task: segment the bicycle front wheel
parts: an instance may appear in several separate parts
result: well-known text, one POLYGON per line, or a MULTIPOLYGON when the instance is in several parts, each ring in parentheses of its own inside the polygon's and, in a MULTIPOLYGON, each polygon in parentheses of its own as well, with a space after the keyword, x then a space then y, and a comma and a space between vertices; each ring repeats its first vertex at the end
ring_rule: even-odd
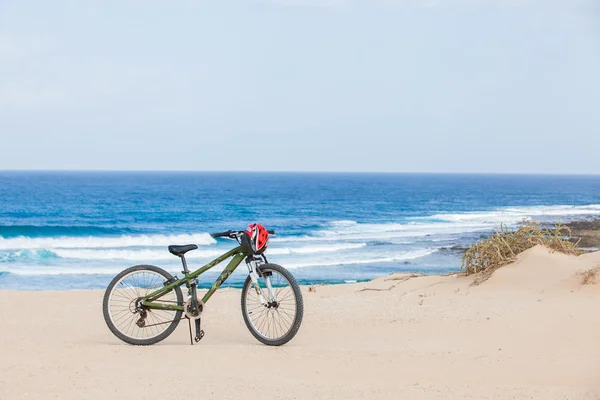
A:
POLYGON ((275 264, 263 264, 259 269, 258 289, 256 288, 249 276, 245 281, 242 292, 241 306, 244 319, 247 327, 255 338, 266 345, 279 346, 291 341, 299 330, 303 316, 303 300, 300 288, 292 274, 284 268, 275 264))
MULTIPOLYGON (((112 333, 124 342, 134 345, 150 345, 162 341, 173 332, 181 320, 182 311, 172 310, 145 309, 139 306, 140 300, 154 291, 164 286, 164 282, 172 278, 168 272, 158 267, 147 265, 142 265, 129 268, 117 275, 110 283, 105 293, 103 301, 103 312, 105 321, 112 333)), ((180 287, 174 287, 171 291, 154 302, 173 305, 183 305, 183 296, 180 287)))

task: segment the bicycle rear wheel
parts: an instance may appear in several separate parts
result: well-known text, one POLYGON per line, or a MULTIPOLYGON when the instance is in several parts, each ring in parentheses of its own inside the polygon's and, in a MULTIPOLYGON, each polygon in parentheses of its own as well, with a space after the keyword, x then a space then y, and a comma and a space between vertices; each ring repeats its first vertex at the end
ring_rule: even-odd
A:
POLYGON ((255 338, 266 345, 279 346, 291 341, 299 330, 303 316, 303 300, 300 288, 292 274, 281 266, 273 264, 265 264, 259 267, 260 274, 258 282, 263 299, 261 299, 249 276, 243 286, 241 303, 244 320, 247 327, 255 338), (270 296, 268 286, 272 287, 274 297, 270 296))
MULTIPOLYGON (((141 309, 136 305, 143 297, 162 287, 165 281, 173 278, 170 274, 162 269, 155 266, 145 265, 139 265, 124 270, 113 279, 106 290, 103 301, 103 312, 105 321, 112 333, 124 342, 134 345, 150 345, 162 341, 172 333, 180 322, 182 315, 182 311, 141 309)), ((154 302, 159 303, 178 305, 183 305, 183 296, 180 287, 174 287, 171 291, 154 302)))

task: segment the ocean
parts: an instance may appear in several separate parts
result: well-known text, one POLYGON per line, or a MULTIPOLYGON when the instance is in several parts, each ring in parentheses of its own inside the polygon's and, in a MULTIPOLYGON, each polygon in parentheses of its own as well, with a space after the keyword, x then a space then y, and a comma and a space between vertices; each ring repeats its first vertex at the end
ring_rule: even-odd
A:
MULTIPOLYGON (((565 221, 600 216, 600 176, 319 173, 134 172, 0 172, 0 289, 35 290, 104 289, 113 276, 125 268, 137 264, 153 264, 181 276, 180 260, 167 251, 167 245, 196 243, 200 249, 188 253, 188 264, 195 269, 233 247, 236 243, 226 239, 213 240, 208 233, 230 229, 243 230, 250 222, 258 222, 276 231, 269 244, 268 259, 291 270, 301 283, 341 283, 366 280, 394 272, 444 273, 459 270, 462 253, 452 248, 467 246, 504 224, 515 227, 524 217, 546 222, 561 219, 565 221)), ((246 267, 242 264, 224 286, 239 287, 245 278, 246 267)), ((201 287, 210 286, 220 271, 219 265, 200 277, 201 287)))

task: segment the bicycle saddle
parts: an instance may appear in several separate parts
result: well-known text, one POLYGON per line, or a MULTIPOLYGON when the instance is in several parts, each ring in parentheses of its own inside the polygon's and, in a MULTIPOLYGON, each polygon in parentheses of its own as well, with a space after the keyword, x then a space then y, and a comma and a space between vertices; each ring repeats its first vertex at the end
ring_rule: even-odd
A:
POLYGON ((197 245, 193 244, 190 244, 186 245, 172 245, 168 246, 168 248, 169 252, 173 254, 173 255, 180 256, 184 255, 186 252, 197 249, 198 247, 197 245))

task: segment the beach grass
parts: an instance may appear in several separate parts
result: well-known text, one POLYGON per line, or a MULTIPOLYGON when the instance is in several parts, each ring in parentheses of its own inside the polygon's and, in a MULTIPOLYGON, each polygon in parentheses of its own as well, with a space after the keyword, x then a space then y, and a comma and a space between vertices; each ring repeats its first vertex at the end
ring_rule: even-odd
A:
POLYGON ((464 253, 461 267, 467 275, 480 274, 475 283, 480 283, 488 278, 495 270, 516 260, 517 255, 537 245, 542 245, 559 252, 571 255, 578 255, 582 253, 578 248, 578 244, 568 241, 572 234, 570 227, 558 223, 550 228, 543 228, 537 221, 524 220, 517 230, 511 230, 503 224, 499 230, 488 237, 474 244, 464 253))
POLYGON ((585 271, 581 274, 581 283, 584 285, 593 284, 597 283, 597 278, 600 272, 600 265, 585 271))

